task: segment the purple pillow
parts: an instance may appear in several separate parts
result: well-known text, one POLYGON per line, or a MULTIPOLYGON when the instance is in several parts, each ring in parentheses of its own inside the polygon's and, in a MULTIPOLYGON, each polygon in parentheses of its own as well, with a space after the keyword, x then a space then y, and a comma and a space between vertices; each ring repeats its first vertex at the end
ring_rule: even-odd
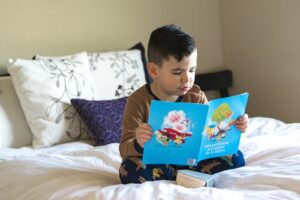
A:
POLYGON ((127 97, 113 100, 102 100, 104 101, 77 99, 71 99, 71 102, 74 107, 82 120, 86 125, 91 135, 96 141, 96 145, 105 145, 111 143, 119 143, 121 138, 121 134, 122 118, 127 98, 127 97))

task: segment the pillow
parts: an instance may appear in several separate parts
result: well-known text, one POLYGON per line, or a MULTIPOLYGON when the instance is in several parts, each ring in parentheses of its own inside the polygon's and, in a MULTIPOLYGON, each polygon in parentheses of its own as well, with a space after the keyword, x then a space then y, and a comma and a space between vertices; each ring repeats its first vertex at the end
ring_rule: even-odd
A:
POLYGON ((110 52, 92 53, 88 53, 90 61, 92 76, 94 80, 98 100, 108 100, 115 99, 128 96, 146 83, 146 77, 145 70, 141 56, 141 52, 135 48, 134 50, 114 51, 110 52))
POLYGON ((128 97, 124 97, 119 99, 102 101, 95 101, 97 100, 92 101, 80 99, 72 99, 71 101, 76 110, 79 114, 81 118, 88 128, 90 134, 96 141, 96 145, 105 145, 111 143, 120 143, 121 133, 122 118, 127 98, 128 97))
POLYGON ((141 53, 141 57, 143 64, 143 66, 145 74, 146 82, 148 83, 152 82, 152 79, 149 74, 147 68, 147 61, 145 51, 145 49, 142 43, 140 42, 136 44, 129 49, 130 50, 136 49, 140 51, 141 53))
POLYGON ((28 126, 26 121, 13 85, 12 80, 10 76, 6 76, 4 77, 0 77, 0 125, 1 129, 0 134, 0 148, 5 147, 17 148, 19 147, 31 145, 32 141, 32 134, 28 126))
MULTIPOLYGON (((95 84, 96 95, 95 99, 100 100, 107 100, 116 99, 129 96, 133 92, 137 89, 142 86, 147 82, 151 81, 147 72, 146 65, 145 49, 140 42, 132 47, 128 50, 94 53, 88 53, 91 75, 92 73, 92 78, 95 84)), ((70 57, 71 55, 64 56, 58 57, 44 57, 39 55, 35 55, 34 59, 50 59, 54 58, 59 59, 64 59, 70 57)))
POLYGON ((71 105, 70 98, 77 98, 93 99, 95 95, 93 82, 89 70, 89 63, 86 51, 67 58, 61 59, 50 59, 26 60, 22 59, 10 60, 8 64, 8 72, 11 74, 14 86, 29 126, 33 134, 33 139, 32 143, 34 148, 50 146, 54 144, 67 142, 78 139, 87 139, 88 136, 86 128, 77 115, 75 110, 71 105))

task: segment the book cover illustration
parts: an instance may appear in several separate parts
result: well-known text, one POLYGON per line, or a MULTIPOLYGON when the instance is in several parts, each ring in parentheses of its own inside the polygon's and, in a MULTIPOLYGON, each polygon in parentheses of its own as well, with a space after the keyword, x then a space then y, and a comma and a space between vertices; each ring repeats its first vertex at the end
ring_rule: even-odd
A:
POLYGON ((191 121, 186 116, 185 112, 182 110, 176 111, 178 110, 172 110, 168 112, 167 116, 164 117, 163 122, 162 129, 155 131, 155 135, 157 142, 158 142, 165 146, 168 146, 169 144, 180 145, 184 143, 186 138, 192 136, 192 132, 189 132, 189 128, 191 121))
POLYGON ((205 132, 204 132, 208 138, 218 140, 216 141, 220 141, 224 136, 225 138, 227 131, 231 129, 231 127, 235 122, 238 119, 232 119, 232 115, 233 113, 231 108, 229 104, 225 103, 222 103, 214 110, 210 119, 209 120, 208 126, 205 128, 205 132))
POLYGON ((240 136, 240 131, 234 125, 235 121, 240 116, 244 114, 248 97, 248 93, 213 100, 206 104, 202 104, 178 102, 169 102, 152 100, 151 104, 148 123, 152 127, 153 133, 153 137, 144 145, 143 164, 167 164, 190 165, 196 165, 200 160, 232 154, 238 151, 240 136))

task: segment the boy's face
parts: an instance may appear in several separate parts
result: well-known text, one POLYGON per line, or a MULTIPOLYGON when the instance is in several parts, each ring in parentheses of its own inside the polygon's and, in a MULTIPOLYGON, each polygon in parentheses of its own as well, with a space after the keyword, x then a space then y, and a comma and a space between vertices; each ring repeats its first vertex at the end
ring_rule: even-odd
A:
POLYGON ((162 100, 172 100, 170 101, 177 100, 178 96, 186 94, 188 90, 192 87, 194 82, 195 74, 197 63, 197 50, 195 49, 192 54, 183 58, 179 63, 174 57, 170 56, 169 59, 163 61, 162 66, 158 66, 152 62, 149 66, 149 73, 153 79, 153 83, 151 87, 153 90, 154 94, 158 96, 162 100))

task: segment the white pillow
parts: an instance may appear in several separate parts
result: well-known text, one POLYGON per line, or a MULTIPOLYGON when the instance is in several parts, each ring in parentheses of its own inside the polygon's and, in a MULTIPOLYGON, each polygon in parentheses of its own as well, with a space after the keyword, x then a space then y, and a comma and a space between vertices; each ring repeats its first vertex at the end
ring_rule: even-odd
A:
POLYGON ((28 126, 26 121, 17 96, 15 90, 13 86, 11 76, 6 76, 4 77, 0 77, 0 130, 0 147, 7 147, 16 148, 31 145, 32 141, 32 134, 28 126))
POLYGON ((89 61, 86 52, 83 52, 64 59, 48 59, 30 60, 18 59, 9 61, 8 68, 8 72, 12 75, 12 80, 29 126, 33 134, 33 147, 37 148, 49 146, 54 144, 66 142, 78 139, 87 139, 88 136, 86 127, 84 126, 74 108, 71 106, 70 99, 75 98, 94 99, 95 94, 94 86, 89 69, 89 61))
POLYGON ((95 83, 95 87, 97 95, 97 100, 106 100, 117 99, 123 97, 129 96, 133 92, 146 83, 146 72, 145 72, 141 54, 143 53, 139 50, 135 49, 133 50, 120 51, 97 53, 88 53, 90 61, 92 76, 95 83))
MULTIPOLYGON (((128 96, 137 89, 142 86, 146 83, 146 76, 145 68, 143 62, 143 55, 145 53, 138 49, 134 49, 130 50, 93 53, 87 53, 88 55, 93 82, 95 83, 95 92, 96 94, 95 99, 100 100, 110 100, 128 96)), ((37 55, 35 57, 36 60, 43 59, 64 59, 68 58, 73 55, 69 55, 57 57, 49 57, 37 55)))

